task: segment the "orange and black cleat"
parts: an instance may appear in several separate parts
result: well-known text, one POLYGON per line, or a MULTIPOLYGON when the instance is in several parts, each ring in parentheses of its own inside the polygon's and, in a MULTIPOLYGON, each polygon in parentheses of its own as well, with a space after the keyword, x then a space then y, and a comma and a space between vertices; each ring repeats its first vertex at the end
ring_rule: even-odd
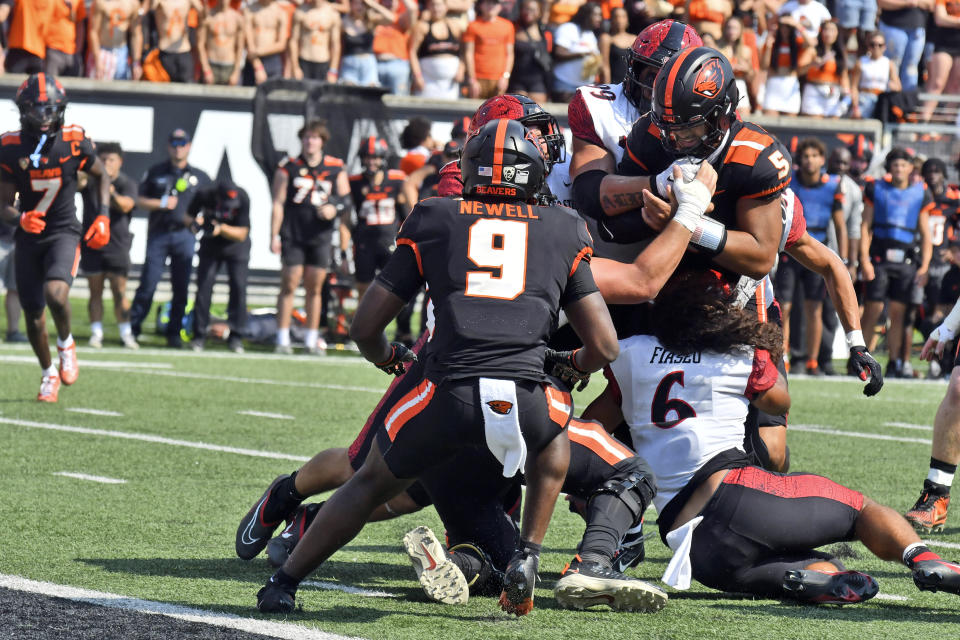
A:
POLYGON ((528 615, 533 609, 534 590, 536 584, 539 561, 539 555, 528 550, 523 550, 516 553, 508 564, 504 576, 503 590, 500 596, 499 603, 503 610, 517 616, 528 615))
POLYGON ((46 375, 42 376, 41 388, 36 399, 40 402, 55 403, 58 399, 58 393, 61 383, 60 377, 56 374, 52 375, 46 375))
POLYGON ((77 380, 79 372, 75 342, 66 348, 57 347, 60 363, 60 378, 63 384, 68 386, 73 384, 77 380))
POLYGON ((946 520, 950 501, 949 488, 934 483, 929 480, 925 480, 922 494, 913 507, 904 516, 918 532, 926 534, 943 531, 946 520))

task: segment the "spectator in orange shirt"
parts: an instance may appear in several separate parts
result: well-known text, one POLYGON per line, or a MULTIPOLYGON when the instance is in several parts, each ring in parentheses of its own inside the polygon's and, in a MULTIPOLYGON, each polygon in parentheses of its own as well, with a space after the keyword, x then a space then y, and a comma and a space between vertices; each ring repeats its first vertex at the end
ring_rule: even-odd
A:
POLYGON ((498 0, 478 0, 476 6, 477 18, 469 24, 463 37, 464 47, 463 52, 470 98, 486 99, 505 92, 509 83, 514 60, 515 27, 510 21, 499 16, 500 7, 498 0))
POLYGON ((400 135, 400 144, 407 152, 400 162, 399 166, 400 170, 409 175, 426 164, 427 160, 438 146, 431 133, 432 121, 422 116, 418 116, 411 119, 400 135))
POLYGON ((74 76, 79 75, 79 67, 75 55, 78 49, 78 38, 83 38, 83 29, 78 30, 76 26, 86 18, 86 9, 84 0, 55 0, 52 17, 45 30, 46 54, 44 65, 44 72, 56 76, 74 76))
POLYGON ((410 70, 408 40, 411 29, 417 18, 418 6, 414 0, 381 0, 381 4, 395 13, 396 17, 392 23, 378 25, 374 31, 373 51, 377 58, 377 70, 380 84, 393 95, 410 95, 410 70))
POLYGON ((7 55, 5 61, 5 70, 11 73, 34 73, 43 71, 43 64, 46 54, 46 45, 43 33, 46 24, 50 22, 56 0, 4 0, 3 7, 13 7, 7 10, 10 14, 7 55))

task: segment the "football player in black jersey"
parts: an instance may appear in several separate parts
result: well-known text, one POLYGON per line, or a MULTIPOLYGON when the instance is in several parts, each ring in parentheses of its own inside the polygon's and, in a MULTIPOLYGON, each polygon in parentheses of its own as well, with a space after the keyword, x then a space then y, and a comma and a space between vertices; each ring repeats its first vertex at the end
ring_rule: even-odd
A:
POLYGON ((400 221, 398 202, 402 199, 401 193, 406 174, 398 170, 387 169, 385 165, 388 152, 386 140, 372 135, 361 141, 359 155, 363 169, 362 173, 349 177, 350 187, 357 220, 353 235, 356 270, 356 285, 358 296, 362 297, 377 273, 386 263, 390 256, 400 221))
POLYGON ((41 73, 31 75, 18 89, 15 100, 20 113, 21 130, 0 135, 0 215, 5 223, 19 224, 16 234, 16 269, 19 294, 26 317, 29 340, 43 370, 39 401, 56 403, 61 382, 67 386, 77 381, 78 371, 75 345, 70 326, 69 290, 76 273, 80 257, 81 225, 77 218, 74 201, 77 189, 77 173, 81 170, 99 178, 99 213, 82 238, 91 249, 103 248, 110 240, 109 202, 111 182, 95 152, 94 145, 80 126, 63 124, 67 100, 63 88, 54 77, 41 73), (44 310, 49 305, 58 335, 59 372, 51 363, 44 310), (19 192, 19 209, 14 205, 19 192))
POLYGON ((276 349, 280 353, 292 353, 289 335, 290 321, 295 291, 303 279, 306 296, 305 304, 307 316, 306 349, 308 353, 319 353, 318 344, 322 286, 333 259, 332 239, 338 218, 347 213, 350 205, 350 187, 342 160, 324 153, 323 147, 330 134, 324 121, 316 120, 306 124, 298 134, 302 146, 301 155, 283 160, 274 175, 272 188, 271 251, 282 256, 282 282, 277 304, 278 330, 276 349))
POLYGON ((423 378, 411 397, 401 400, 392 410, 360 470, 327 502, 289 558, 258 594, 258 609, 273 612, 291 612, 298 583, 359 531, 373 510, 411 484, 417 476, 469 446, 487 448, 502 464, 506 477, 523 470, 528 480, 527 501, 522 518, 521 546, 507 567, 501 603, 506 610, 522 615, 530 611, 540 548, 568 464, 569 444, 565 431, 572 399, 543 374, 547 336, 555 329, 561 305, 586 344, 570 360, 570 365, 584 371, 596 370, 616 357, 616 335, 588 268, 592 245, 584 223, 570 210, 528 204, 542 184, 546 172, 538 140, 522 125, 508 119, 487 123, 466 145, 461 161, 465 199, 428 199, 415 208, 399 233, 398 248, 361 301, 350 332, 364 356, 388 373, 401 373, 413 355, 402 345, 388 342, 382 331, 415 291, 426 282, 436 307, 437 324, 423 378))

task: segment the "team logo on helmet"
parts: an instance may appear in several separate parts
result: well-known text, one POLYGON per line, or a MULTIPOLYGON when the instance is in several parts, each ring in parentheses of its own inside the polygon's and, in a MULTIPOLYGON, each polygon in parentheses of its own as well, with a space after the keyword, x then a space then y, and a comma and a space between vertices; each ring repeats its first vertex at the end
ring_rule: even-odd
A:
POLYGON ((696 94, 709 98, 713 98, 717 96, 721 88, 725 84, 725 80, 723 70, 719 60, 715 58, 707 62, 699 72, 695 79, 692 91, 696 94))

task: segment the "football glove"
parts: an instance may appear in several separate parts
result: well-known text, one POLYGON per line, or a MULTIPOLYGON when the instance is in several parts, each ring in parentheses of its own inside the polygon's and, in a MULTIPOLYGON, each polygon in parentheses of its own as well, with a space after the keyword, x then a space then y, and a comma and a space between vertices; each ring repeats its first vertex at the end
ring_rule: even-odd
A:
POLYGON ((398 376, 405 374, 406 369, 405 365, 417 361, 416 354, 400 342, 391 342, 391 355, 387 360, 381 363, 375 363, 375 366, 386 373, 398 376))
POLYGON ((109 243, 110 237, 110 221, 108 217, 104 215, 98 215, 94 220, 84 236, 84 240, 88 247, 95 250, 101 249, 109 243))
POLYGON ((572 390, 576 387, 576 391, 581 391, 588 385, 590 373, 582 370, 576 365, 575 356, 578 350, 568 351, 557 351, 548 348, 545 353, 545 360, 544 369, 548 374, 558 378, 562 381, 572 390))
POLYGON ((850 348, 850 359, 853 372, 863 381, 870 380, 863 390, 864 395, 869 397, 877 394, 883 386, 883 380, 882 369, 880 365, 867 350, 866 347, 862 346, 854 346, 850 348))
POLYGON ((45 215, 45 212, 34 210, 23 212, 20 218, 20 227, 26 232, 32 234, 39 234, 45 229, 46 223, 44 219, 45 215))
POLYGON ((665 200, 668 198, 668 187, 673 186, 674 181, 673 170, 673 166, 679 166, 683 174, 684 182, 690 182, 694 180, 701 162, 693 158, 683 158, 676 161, 655 177, 652 185, 654 194, 665 200))

